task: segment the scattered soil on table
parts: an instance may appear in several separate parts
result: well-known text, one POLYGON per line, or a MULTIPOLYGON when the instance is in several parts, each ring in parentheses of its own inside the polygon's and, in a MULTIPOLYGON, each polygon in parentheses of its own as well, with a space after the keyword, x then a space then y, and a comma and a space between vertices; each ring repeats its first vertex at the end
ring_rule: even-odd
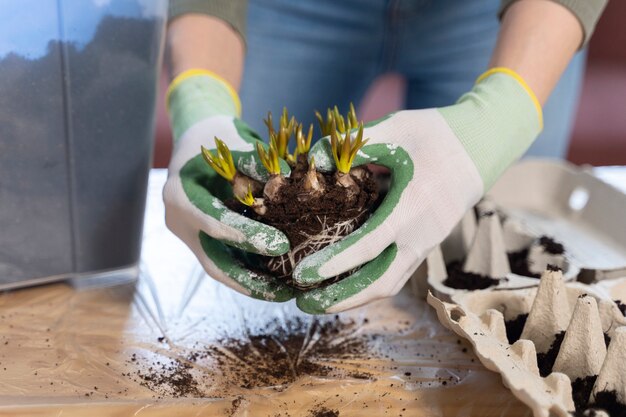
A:
POLYGON ((544 377, 548 376, 551 372, 562 342, 565 335, 565 331, 561 331, 555 335, 555 338, 548 351, 544 353, 537 353, 537 359, 540 375, 544 377))
MULTIPOLYGON (((302 202, 302 196, 305 192, 302 186, 302 169, 294 170, 291 177, 285 177, 285 184, 281 187, 276 199, 264 201, 268 211, 262 217, 236 200, 227 201, 226 206, 252 219, 272 226, 282 231, 290 240, 291 252, 278 257, 251 257, 247 260, 254 267, 279 278, 287 280, 290 285, 297 286, 291 279, 292 272, 301 259, 320 250, 352 232, 363 224, 380 203, 382 198, 377 181, 369 169, 363 166, 363 178, 353 177, 360 190, 354 199, 347 199, 346 189, 336 183, 334 174, 320 173, 325 184, 325 192, 320 196, 302 202)), ((305 161, 299 161, 297 168, 303 165, 305 174, 309 164, 305 161)))
POLYGON ((336 315, 334 318, 305 320, 297 318, 284 323, 276 319, 257 331, 252 332, 244 339, 228 337, 206 346, 195 345, 192 350, 164 360, 144 363, 135 353, 128 361, 137 371, 125 375, 151 390, 160 397, 204 397, 210 394, 202 387, 210 387, 215 392, 216 383, 222 384, 226 396, 229 387, 248 389, 268 387, 279 391, 303 376, 330 377, 344 377, 360 379, 372 379, 372 375, 357 368, 352 371, 345 368, 356 367, 355 363, 372 356, 369 344, 374 337, 358 333, 361 324, 354 321, 340 321, 336 315), (215 379, 215 371, 222 374, 223 378, 215 379))
POLYGON ((582 378, 578 378, 571 383, 573 400, 577 411, 583 411, 588 405, 591 392, 594 384, 597 378, 597 375, 593 375, 582 378))
POLYGON ((307 417, 339 417, 339 414, 340 415, 338 410, 332 410, 325 407, 318 407, 310 411, 310 412, 307 417))
POLYGON ((505 322, 505 327, 508 341, 511 345, 520 339, 523 329, 528 317, 528 313, 524 313, 519 315, 513 319, 505 322))
POLYGON ((469 290, 476 290, 485 289, 498 284, 500 280, 477 274, 463 271, 463 261, 458 260, 447 263, 447 277, 442 283, 449 288, 469 290))
POLYGON ((595 394, 595 399, 592 405, 593 408, 605 410, 611 417, 626 417, 626 405, 619 402, 617 398, 617 391, 601 391, 595 394))

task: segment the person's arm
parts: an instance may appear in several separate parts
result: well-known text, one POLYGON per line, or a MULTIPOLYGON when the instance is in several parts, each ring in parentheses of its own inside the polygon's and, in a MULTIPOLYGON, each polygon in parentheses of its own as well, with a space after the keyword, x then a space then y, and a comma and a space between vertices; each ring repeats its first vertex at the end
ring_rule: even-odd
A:
POLYGON ((244 56, 244 42, 240 33, 228 23, 219 18, 202 14, 191 13, 174 18, 168 25, 167 41, 169 49, 171 74, 173 78, 190 69, 205 69, 213 72, 225 79, 234 88, 238 91, 242 76, 244 56))
POLYGON ((508 1, 504 0, 502 24, 497 43, 490 64, 490 68, 497 67, 509 68, 521 76, 535 94, 539 102, 543 105, 576 51, 589 38, 602 11, 606 4, 606 0, 573 0, 565 1, 543 0, 526 0, 508 1))
POLYGON ((525 0, 516 2, 509 7, 503 17, 501 30, 489 67, 505 67, 513 70, 523 78, 534 93, 539 101, 543 105, 576 51, 583 41, 583 30, 578 20, 571 11, 561 5, 550 0, 525 0))
MULTIPOLYGON (((503 17, 502 26, 489 70, 479 77, 474 87, 454 104, 443 108, 401 111, 369 124, 362 135, 369 140, 356 157, 353 167, 373 161, 390 169, 393 180, 383 202, 358 231, 302 260, 295 268, 292 279, 301 285, 312 286, 362 266, 358 271, 336 282, 305 292, 297 297, 297 306, 310 313, 332 313, 355 307, 398 292, 417 267, 434 247, 442 242, 464 215, 489 189, 503 172, 528 149, 542 129, 542 106, 573 55, 587 37, 578 15, 564 6, 564 2, 583 4, 578 0, 520 0, 510 3, 503 17)), ((323 139, 310 150, 318 169, 333 171, 333 159, 327 139, 323 139)), ((598 0, 584 0, 591 4, 598 0)))

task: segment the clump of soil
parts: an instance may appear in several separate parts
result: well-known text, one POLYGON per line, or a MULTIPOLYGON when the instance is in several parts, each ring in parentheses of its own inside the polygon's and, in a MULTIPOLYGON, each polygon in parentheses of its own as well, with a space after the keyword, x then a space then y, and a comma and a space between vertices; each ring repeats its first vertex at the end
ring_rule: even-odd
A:
POLYGON ((529 248, 526 248, 519 251, 506 253, 508 258, 511 272, 518 275, 535 278, 541 278, 541 274, 534 273, 530 271, 529 266, 528 258, 529 252, 529 248))
POLYGON ((290 285, 300 288, 291 278, 293 270, 301 259, 326 247, 360 227, 379 204, 381 196, 377 184, 370 170, 365 167, 361 168, 362 175, 354 178, 359 190, 354 198, 346 198, 346 188, 336 183, 334 174, 319 173, 325 184, 325 192, 318 196, 312 197, 304 203, 299 200, 303 192, 302 181, 308 169, 307 158, 298 158, 298 164, 290 177, 286 177, 284 183, 278 191, 276 198, 266 201, 267 212, 263 215, 258 214, 236 200, 229 201, 226 205, 246 216, 274 227, 282 231, 289 239, 291 250, 287 254, 277 257, 256 257, 254 263, 262 266, 262 270, 287 281, 290 285))
POLYGON ((524 313, 519 315, 513 319, 505 322, 505 326, 507 337, 509 344, 513 344, 520 339, 524 327, 528 317, 528 313, 524 313))
MULTIPOLYGON (((534 278, 540 278, 542 274, 532 272, 529 267, 529 256, 530 248, 525 248, 518 251, 507 253, 510 266, 511 272, 518 275, 534 278)), ((539 238, 539 243, 546 253, 554 255, 563 255, 565 252, 564 246, 560 243, 556 242, 553 238, 544 235, 539 238)))
POLYGON ((458 260, 450 262, 446 265, 447 271, 447 278, 443 282, 444 285, 450 288, 469 290, 476 290, 485 289, 498 284, 500 280, 478 274, 467 272, 463 270, 463 262, 458 260))
POLYGON ((564 246, 560 243, 556 242, 555 240, 548 236, 541 236, 539 242, 542 247, 546 253, 554 255, 561 255, 565 253, 564 246))
POLYGON ((354 362, 373 355, 369 346, 370 337, 357 332, 361 325, 353 320, 341 321, 336 315, 334 318, 305 320, 297 318, 284 323, 276 319, 262 328, 251 332, 246 339, 226 337, 210 345, 196 345, 193 349, 163 361, 144 362, 135 354, 127 361, 138 370, 124 375, 150 389, 159 397, 191 397, 196 398, 214 395, 217 385, 227 395, 231 387, 247 389, 262 388, 282 389, 302 376, 329 377, 351 377, 361 379, 371 379, 372 375, 359 369, 349 370, 354 362))
MULTIPOLYGON (((367 345, 368 339, 363 336, 356 336, 351 334, 359 326, 353 321, 345 322, 321 321, 317 319, 307 322, 297 319, 290 323, 287 332, 279 322, 274 323, 276 329, 249 335, 248 340, 226 338, 219 341, 217 346, 209 346, 206 352, 217 361, 221 369, 226 370, 232 382, 242 388, 250 388, 286 385, 305 375, 324 377, 332 376, 338 370, 327 364, 328 358, 339 364, 347 360, 360 358, 369 355, 367 345)), ((356 371, 357 377, 362 378, 364 373, 356 371)))
POLYGON ((577 411, 583 411, 587 407, 593 386, 597 378, 597 375, 593 375, 582 378, 577 378, 571 383, 573 400, 577 411))
POLYGON ((537 354, 537 361, 539 369, 540 375, 544 377, 548 376, 551 372, 557 356, 565 335, 565 331, 561 331, 555 335, 555 338, 553 342, 547 352, 537 354))
MULTIPOLYGON (((449 262, 446 266, 448 276, 443 284, 451 288, 469 290, 476 290, 485 289, 496 285, 501 281, 495 278, 464 271, 463 268, 464 260, 457 260, 449 262)), ((529 259, 530 247, 514 252, 508 252, 507 255, 511 272, 518 275, 539 279, 541 274, 532 272, 529 267, 529 259)), ((564 246, 548 236, 540 236, 539 243, 547 254, 559 255, 564 253, 564 246)), ((495 212, 482 213, 483 216, 494 215, 495 212)))
POLYGON ((616 391, 601 391, 596 393, 594 402, 591 405, 592 408, 605 410, 608 413, 610 417, 626 417, 626 405, 618 401, 616 391))
MULTIPOLYGON (((135 374, 140 384, 163 396, 171 396, 175 398, 186 397, 199 398, 204 395, 199 388, 199 384, 195 377, 191 373, 193 366, 189 360, 182 360, 174 359, 166 362, 156 361, 149 368, 137 370, 135 374)), ((138 360, 135 354, 131 358, 132 363, 138 360)))
POLYGON ((308 416, 309 417, 339 417, 339 411, 326 408, 327 407, 318 407, 312 410, 311 410, 308 416))

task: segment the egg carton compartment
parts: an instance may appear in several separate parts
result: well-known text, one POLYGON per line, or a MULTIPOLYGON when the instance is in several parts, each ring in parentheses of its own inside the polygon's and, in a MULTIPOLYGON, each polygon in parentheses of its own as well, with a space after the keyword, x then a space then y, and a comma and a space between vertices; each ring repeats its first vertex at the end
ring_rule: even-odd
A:
POLYGON ((588 172, 567 163, 541 159, 531 159, 519 163, 510 168, 476 207, 468 212, 446 240, 432 251, 427 258, 429 287, 437 297, 447 300, 456 293, 488 288, 499 290, 536 286, 541 272, 550 264, 562 269, 565 280, 589 283, 626 277, 626 222, 622 219, 626 208, 626 194, 603 182, 588 172))
POLYGON ((569 259, 581 268, 578 280, 589 283, 609 279, 626 277, 626 222, 623 217, 626 210, 626 194, 596 177, 588 170, 565 162, 546 159, 527 159, 509 168, 487 195, 497 206, 503 215, 512 218, 533 235, 548 235, 565 246, 569 259))
POLYGON ((517 397, 531 408, 535 416, 601 415, 618 416, 626 415, 626 318, 613 298, 626 299, 624 280, 614 280, 611 285, 587 285, 575 282, 566 283, 562 273, 557 267, 544 271, 537 287, 502 291, 484 290, 453 294, 450 302, 443 301, 429 292, 428 301, 436 310, 439 320, 448 328, 469 341, 482 364, 490 370, 500 373, 504 384, 517 397))
POLYGON ((555 266, 562 270, 567 281, 575 280, 581 271, 577 264, 569 259, 569 255, 565 246, 548 235, 537 235, 526 228, 523 223, 503 214, 492 200, 483 200, 465 215, 463 219, 448 238, 431 252, 427 258, 429 288, 439 297, 448 300, 455 294, 490 288, 496 290, 532 287, 538 285, 541 274, 548 266, 555 266))

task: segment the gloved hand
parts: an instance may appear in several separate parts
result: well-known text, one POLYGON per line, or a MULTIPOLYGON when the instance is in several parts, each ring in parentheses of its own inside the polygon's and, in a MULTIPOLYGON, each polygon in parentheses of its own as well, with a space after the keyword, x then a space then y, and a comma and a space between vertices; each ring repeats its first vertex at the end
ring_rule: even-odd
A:
POLYGON ((269 277, 259 278, 259 274, 247 269, 233 256, 231 247, 258 254, 274 256, 281 255, 289 250, 289 241, 283 233, 274 228, 249 219, 226 208, 221 200, 233 197, 230 187, 202 158, 201 147, 213 147, 214 136, 222 139, 231 150, 235 166, 257 180, 267 180, 267 172, 257 157, 253 144, 260 139, 238 116, 240 112, 240 103, 237 94, 228 83, 209 71, 201 70, 190 70, 181 74, 172 82, 167 95, 168 109, 174 134, 175 144, 163 193, 167 227, 189 246, 209 275, 237 291, 253 297, 273 301, 284 301, 293 297, 293 289, 269 277))
MULTIPOLYGON (((396 294, 431 250, 444 240, 461 218, 481 197, 509 165, 524 153, 542 129, 542 110, 533 92, 517 74, 505 68, 495 68, 483 74, 470 92, 462 96, 455 105, 436 109, 402 111, 367 125, 363 137, 371 139, 358 155, 353 165, 372 163, 389 167, 392 175, 391 187, 380 207, 360 228, 342 240, 302 260, 293 273, 294 279, 301 284, 310 285, 341 274, 363 264, 357 272, 331 285, 314 289, 300 295, 296 302, 302 310, 312 313, 335 312, 359 306, 374 300, 396 294)), ((335 170, 328 138, 323 138, 310 152, 320 170, 335 170)))

